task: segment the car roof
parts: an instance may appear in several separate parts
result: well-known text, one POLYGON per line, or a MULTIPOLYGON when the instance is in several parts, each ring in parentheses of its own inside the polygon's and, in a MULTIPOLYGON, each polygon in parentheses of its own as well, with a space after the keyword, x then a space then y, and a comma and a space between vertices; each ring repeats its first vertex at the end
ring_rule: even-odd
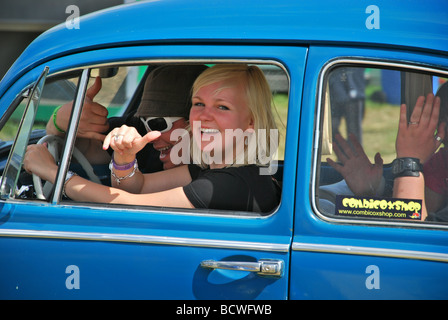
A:
POLYGON ((376 7, 371 7, 365 2, 357 0, 336 1, 258 0, 160 0, 137 2, 118 6, 95 12, 81 17, 78 29, 70 29, 63 23, 48 30, 33 41, 6 74, 3 81, 10 82, 28 70, 50 59, 90 49, 149 43, 184 43, 205 41, 209 43, 300 44, 332 44, 411 48, 448 55, 448 2, 436 0, 383 1, 376 7), (367 27, 373 16, 377 29, 367 27))

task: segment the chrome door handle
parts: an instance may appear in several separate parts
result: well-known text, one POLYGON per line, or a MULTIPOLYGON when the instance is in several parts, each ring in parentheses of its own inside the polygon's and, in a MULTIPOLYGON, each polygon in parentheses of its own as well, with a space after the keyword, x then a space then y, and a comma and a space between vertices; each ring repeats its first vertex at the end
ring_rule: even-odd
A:
POLYGON ((249 262, 231 261, 227 261, 205 260, 201 262, 201 267, 205 268, 214 269, 222 269, 244 271, 257 273, 259 275, 266 276, 270 276, 281 277, 283 274, 284 264, 283 260, 260 259, 258 262, 249 262))

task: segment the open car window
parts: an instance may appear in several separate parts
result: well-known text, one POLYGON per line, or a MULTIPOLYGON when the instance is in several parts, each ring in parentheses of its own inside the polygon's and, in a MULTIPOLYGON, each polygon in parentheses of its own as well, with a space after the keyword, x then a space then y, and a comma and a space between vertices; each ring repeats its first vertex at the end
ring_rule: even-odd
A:
MULTIPOLYGON (((143 127, 143 122, 133 116, 140 104, 145 81, 150 73, 161 64, 148 65, 117 65, 103 66, 99 68, 86 68, 73 71, 63 72, 49 76, 43 90, 43 95, 36 113, 35 120, 26 127, 29 133, 37 137, 29 143, 46 142, 57 163, 60 162, 64 153, 71 149, 71 156, 69 156, 68 170, 97 183, 107 186, 111 186, 110 162, 112 151, 103 152, 102 147, 102 142, 97 140, 86 147, 84 137, 77 136, 72 148, 67 148, 65 138, 76 126, 78 134, 85 129, 75 123, 68 125, 67 120, 63 125, 63 118, 58 111, 60 107, 74 101, 79 92, 79 84, 82 78, 81 73, 88 70, 87 93, 94 84, 97 77, 101 77, 101 90, 92 97, 94 102, 106 108, 108 115, 109 130, 126 119, 130 119, 138 126, 143 127), (45 137, 48 133, 48 124, 53 125, 56 121, 58 125, 57 137, 45 137), (97 150, 101 150, 101 155, 98 155, 97 150), (96 151, 91 153, 93 147, 96 151), (57 119, 53 118, 57 113, 57 119)), ((284 69, 277 65, 267 63, 257 65, 263 72, 269 84, 273 96, 272 111, 277 126, 276 139, 278 148, 270 155, 270 170, 268 174, 273 176, 280 189, 283 178, 283 165, 285 150, 289 84, 289 79, 284 69)), ((86 203, 74 201, 62 195, 58 201, 54 199, 55 187, 47 182, 34 180, 22 170, 22 174, 19 180, 18 187, 25 186, 30 190, 15 198, 27 200, 42 200, 55 202, 68 201, 72 204, 86 205, 86 203)), ((58 184, 63 184, 65 173, 61 170, 58 184)), ((139 160, 139 169, 144 170, 144 162, 139 160)), ((146 161, 153 161, 158 160, 159 154, 155 157, 146 161)), ((234 212, 240 217, 242 212, 234 212)), ((89 205, 102 205, 106 204, 98 203, 89 205)), ((230 210, 227 214, 233 214, 230 210)), ((148 144, 149 149, 152 145, 148 144)))
MULTIPOLYGON (((315 185, 316 204, 319 212, 326 218, 379 223, 398 222, 422 222, 420 207, 411 205, 416 201, 420 204, 422 199, 394 199, 392 194, 394 180, 391 164, 396 157, 395 142, 397 135, 400 105, 406 103, 408 120, 419 96, 426 96, 430 93, 441 97, 441 113, 446 114, 448 109, 447 82, 448 77, 446 73, 421 68, 415 69, 396 66, 380 67, 373 64, 345 64, 341 63, 329 68, 324 76, 321 99, 320 140, 315 185), (367 165, 363 168, 353 165, 343 167, 347 159, 357 157, 368 157, 367 165), (374 179, 374 175, 380 175, 382 179, 374 179), (361 148, 356 151, 358 142, 361 148), (383 165, 378 164, 382 158, 383 165)), ((424 170, 427 208, 429 213, 427 220, 443 222, 447 203, 446 180, 434 178, 435 164, 431 159, 425 165, 424 170), (438 200, 436 204, 432 197, 435 192, 438 200)), ((434 157, 442 157, 446 149, 443 144, 434 157)), ((439 177, 444 174, 440 172, 439 177)))
MULTIPOLYGON (((271 154, 272 160, 267 164, 271 167, 266 171, 269 175, 273 175, 278 184, 281 184, 283 177, 283 166, 285 147, 288 101, 289 83, 288 77, 284 70, 277 65, 267 64, 259 64, 258 66, 264 74, 268 82, 273 97, 272 106, 272 112, 277 125, 276 140, 276 145, 279 147, 271 154)), ((115 112, 111 118, 111 111, 114 107, 109 101, 117 101, 117 98, 110 99, 110 94, 117 92, 108 85, 107 79, 102 81, 102 87, 101 91, 95 98, 95 102, 106 106, 109 112, 109 131, 122 125, 125 124, 136 128, 142 136, 147 133, 145 126, 139 117, 135 117, 134 115, 139 107, 144 90, 152 91, 152 88, 147 88, 145 81, 160 64, 154 65, 149 64, 143 71, 139 70, 139 78, 135 83, 139 83, 135 88, 134 95, 127 97, 130 99, 124 112, 121 117, 115 112), (100 93, 103 93, 103 98, 98 98, 100 93), (109 95, 104 93, 109 91, 109 95)), ((151 173, 162 170, 160 156, 161 151, 154 152, 155 148, 160 147, 149 144, 137 155, 138 165, 138 170, 144 173, 151 173), (155 168, 156 163, 159 167, 155 168)), ((88 157, 90 164, 93 165, 93 169, 103 185, 111 186, 110 160, 111 150, 108 151, 109 158, 101 156, 101 161, 96 151, 95 158, 88 157)), ((180 165, 185 164, 194 163, 193 158, 186 161, 182 157, 180 165)), ((219 210, 221 214, 232 214, 233 210, 219 210)), ((89 88, 94 84, 95 76, 91 74, 89 88)), ((71 164, 71 170, 76 170, 76 158, 71 164)), ((87 177, 83 172, 85 168, 82 166, 80 176, 87 177)), ((198 65, 200 63, 188 62, 189 65, 194 64, 198 65)), ((245 213, 237 212, 234 213, 240 216, 245 213)), ((101 149, 101 145, 97 145, 96 150, 101 149)), ((210 210, 204 210, 204 212, 209 214, 210 210)), ((182 151, 176 154, 186 154, 182 151)), ((114 86, 120 90, 120 86, 114 86)), ((164 99, 164 97, 160 97, 157 99, 164 99)), ((249 216, 255 215, 252 212, 249 216)), ((204 65, 203 61, 199 65, 204 65)), ((172 99, 172 97, 167 97, 167 99, 172 99)), ((168 203, 165 207, 169 207, 168 203)))

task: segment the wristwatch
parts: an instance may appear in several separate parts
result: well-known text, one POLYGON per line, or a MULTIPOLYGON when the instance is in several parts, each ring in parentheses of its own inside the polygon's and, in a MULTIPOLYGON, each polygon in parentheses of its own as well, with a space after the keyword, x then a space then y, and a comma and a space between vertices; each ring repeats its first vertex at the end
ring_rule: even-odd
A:
POLYGON ((414 177, 418 177, 420 172, 424 171, 423 170, 423 166, 420 162, 418 158, 405 157, 403 158, 399 158, 395 159, 392 163, 392 172, 395 178, 398 177, 403 177, 407 176, 414 177))

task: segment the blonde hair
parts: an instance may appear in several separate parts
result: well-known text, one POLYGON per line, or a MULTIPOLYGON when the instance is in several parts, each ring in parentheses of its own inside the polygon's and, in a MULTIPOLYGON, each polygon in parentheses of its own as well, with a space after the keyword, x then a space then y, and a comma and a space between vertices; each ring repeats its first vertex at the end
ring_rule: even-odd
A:
MULTIPOLYGON (((253 126, 254 132, 248 136, 244 148, 244 152, 234 156, 233 163, 227 166, 240 166, 252 163, 258 165, 266 165, 265 156, 269 157, 276 151, 278 144, 278 134, 276 135, 277 139, 273 144, 271 139, 275 140, 275 137, 271 137, 271 130, 277 129, 272 110, 272 94, 268 83, 262 71, 257 66, 242 64, 218 64, 205 70, 195 81, 192 88, 193 95, 194 97, 200 88, 219 82, 224 82, 223 87, 217 90, 222 89, 230 83, 238 82, 243 84, 245 88, 245 99, 253 121, 253 126)), ((193 137, 191 142, 192 150, 193 162, 207 168, 207 166, 202 159, 202 153, 194 150, 195 148, 199 149, 193 137)))

